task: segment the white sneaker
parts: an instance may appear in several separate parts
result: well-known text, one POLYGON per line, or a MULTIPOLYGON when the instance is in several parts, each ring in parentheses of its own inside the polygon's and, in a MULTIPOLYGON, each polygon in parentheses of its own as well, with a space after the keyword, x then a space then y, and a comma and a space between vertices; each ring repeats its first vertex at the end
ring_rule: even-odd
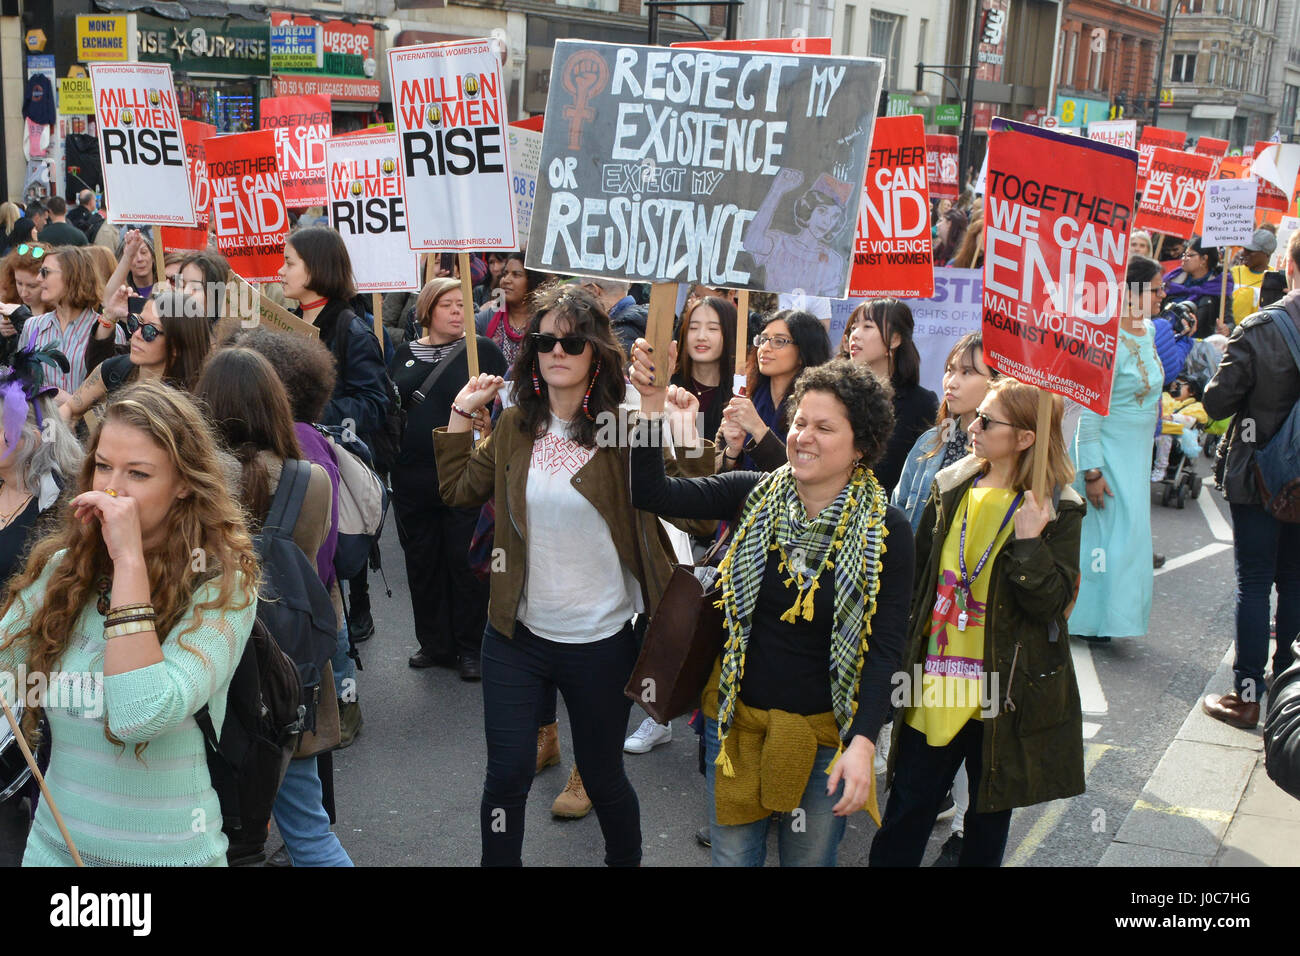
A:
POLYGON ((647 717, 636 730, 624 742, 624 752, 636 754, 648 752, 657 746, 670 742, 672 738, 672 732, 671 725, 661 725, 655 722, 653 718, 647 717))

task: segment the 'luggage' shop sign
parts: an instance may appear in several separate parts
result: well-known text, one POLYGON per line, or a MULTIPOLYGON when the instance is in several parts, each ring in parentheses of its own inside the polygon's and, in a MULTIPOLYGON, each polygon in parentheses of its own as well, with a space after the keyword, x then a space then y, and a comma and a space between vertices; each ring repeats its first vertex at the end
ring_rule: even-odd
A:
POLYGON ((271 69, 269 24, 265 21, 257 22, 231 18, 226 19, 194 17, 181 23, 143 14, 137 14, 138 57, 141 61, 167 63, 180 70, 203 73, 270 76, 271 69))

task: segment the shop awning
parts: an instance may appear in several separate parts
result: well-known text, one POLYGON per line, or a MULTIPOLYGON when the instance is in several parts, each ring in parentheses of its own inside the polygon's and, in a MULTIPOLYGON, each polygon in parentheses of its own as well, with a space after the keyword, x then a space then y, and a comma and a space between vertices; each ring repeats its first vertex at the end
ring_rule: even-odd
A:
POLYGON ((270 9, 266 5, 226 3, 221 0, 186 0, 182 2, 168 2, 164 0, 95 0, 96 9, 103 12, 130 13, 142 12, 151 13, 164 18, 181 21, 200 16, 222 18, 236 17, 255 21, 268 20, 270 9))

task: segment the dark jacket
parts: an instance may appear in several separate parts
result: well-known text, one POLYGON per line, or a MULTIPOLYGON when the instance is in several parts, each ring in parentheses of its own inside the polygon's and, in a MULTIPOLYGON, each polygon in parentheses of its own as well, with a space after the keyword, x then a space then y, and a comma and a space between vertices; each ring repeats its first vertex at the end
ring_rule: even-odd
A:
POLYGON ((630 295, 624 297, 609 310, 611 328, 616 338, 622 346, 625 356, 630 356, 632 347, 637 338, 645 337, 648 318, 648 306, 640 305, 630 295))
POLYGON ((918 385, 895 390, 893 401, 894 425, 883 456, 874 470, 874 474, 885 490, 890 495, 899 481, 909 453, 921 435, 935 426, 938 412, 938 398, 933 392, 918 385))
POLYGON ((1263 732, 1267 773, 1276 784, 1292 796, 1300 800, 1300 639, 1292 645, 1293 663, 1281 674, 1276 677, 1269 692, 1269 704, 1263 732))
POLYGON ((340 425, 349 420, 355 433, 363 439, 382 428, 387 408, 387 395, 384 384, 385 370, 382 349, 371 327, 354 312, 346 302, 331 300, 313 322, 320 331, 321 339, 334 355, 337 373, 336 386, 320 422, 327 425, 340 425))
MULTIPOLYGON (((982 771, 979 781, 972 781, 972 796, 980 812, 994 812, 1078 795, 1084 791, 1081 704, 1071 656, 1066 611, 1073 601, 1079 576, 1080 526, 1087 506, 1071 487, 1062 488, 1056 516, 1037 539, 1012 540, 997 552, 990 569, 983 667, 990 682, 997 674, 997 717, 983 719, 982 771)), ((942 549, 959 504, 979 473, 979 460, 970 455, 938 473, 916 535, 916 572, 909 639, 901 664, 909 675, 924 664, 931 613, 935 598, 942 549)), ((892 783, 897 748, 891 749, 889 775, 892 783)), ((897 741, 904 713, 900 709, 894 732, 897 741)))
MULTIPOLYGON (((517 405, 504 410, 490 436, 475 446, 470 432, 452 433, 440 428, 433 434, 442 500, 450 507, 478 507, 495 496, 497 512, 492 547, 503 549, 504 561, 494 562, 490 581, 489 622, 501 635, 513 636, 527 568, 526 491, 534 438, 524 430, 517 405)), ((630 502, 629 447, 599 446, 590 461, 571 478, 571 485, 590 502, 606 522, 619 557, 641 584, 647 608, 653 613, 663 595, 676 561, 667 533, 654 515, 635 510, 630 502)), ((714 450, 706 440, 703 454, 692 458, 681 455, 667 467, 686 477, 699 477, 710 474, 714 450)), ((674 522, 690 533, 709 533, 713 522, 674 522)))
MULTIPOLYGON (((1205 391, 1202 403, 1212 421, 1235 416, 1225 439, 1219 443, 1215 470, 1216 480, 1231 504, 1261 504, 1253 473, 1253 457, 1256 449, 1264 447, 1279 429, 1300 397, 1300 373, 1271 310, 1263 310, 1248 317, 1233 329, 1224 357, 1205 391)), ((1286 307, 1292 320, 1300 326, 1300 294, 1300 290, 1289 293, 1279 304, 1286 307)))

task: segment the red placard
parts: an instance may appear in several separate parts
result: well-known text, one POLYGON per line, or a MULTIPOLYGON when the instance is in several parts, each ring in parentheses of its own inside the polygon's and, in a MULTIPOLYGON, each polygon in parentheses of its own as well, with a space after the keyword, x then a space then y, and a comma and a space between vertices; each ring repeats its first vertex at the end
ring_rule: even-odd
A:
POLYGON ((1157 148, 1150 162, 1147 182, 1144 186, 1134 226, 1186 239, 1193 235, 1203 202, 1205 188, 1215 161, 1212 157, 1189 152, 1157 148))
POLYGON ((995 120, 989 143, 984 214, 983 344, 985 362, 1003 373, 1074 400, 1100 415, 1108 412, 1120 312, 1123 305, 1126 255, 1136 184, 1136 156, 1133 150, 999 119, 995 120))
POLYGON ((207 172, 204 143, 218 132, 216 126, 183 118, 182 130, 186 148, 186 160, 197 223, 197 228, 162 226, 162 241, 165 250, 205 250, 208 244, 208 231, 211 190, 207 172))
POLYGON ((211 216, 215 229, 217 248, 229 260, 234 271, 250 281, 276 281, 283 261, 284 245, 289 223, 278 166, 275 134, 269 130, 213 137, 206 142, 208 173, 212 188, 211 216))
POLYGON ((931 198, 957 200, 960 195, 958 176, 959 154, 959 140, 957 136, 945 134, 930 134, 925 137, 927 160, 927 177, 931 198))
POLYGON ((716 50, 732 50, 819 55, 832 55, 831 37, 795 37, 789 38, 747 39, 708 41, 687 41, 670 44, 673 48, 711 49, 716 50))
POLYGON ((877 118, 872 140, 865 185, 862 192, 849 297, 887 296, 926 299, 933 295, 934 285, 929 192, 927 186, 924 120, 920 115, 877 118))
POLYGON ((268 98, 261 100, 261 129, 274 131, 285 199, 290 207, 299 208, 327 203, 325 152, 325 141, 331 137, 332 125, 330 97, 323 95, 268 98))
POLYGON ((1150 126, 1145 126, 1138 141, 1137 148, 1139 154, 1138 181, 1139 190, 1145 186, 1150 162, 1155 149, 1159 147, 1181 151, 1186 141, 1185 132, 1150 126))
POLYGON ((1210 156, 1216 161, 1211 171, 1210 179, 1219 178, 1218 173, 1219 165, 1225 156, 1230 145, 1228 141, 1212 137, 1200 136, 1192 150, 1198 154, 1210 156))

